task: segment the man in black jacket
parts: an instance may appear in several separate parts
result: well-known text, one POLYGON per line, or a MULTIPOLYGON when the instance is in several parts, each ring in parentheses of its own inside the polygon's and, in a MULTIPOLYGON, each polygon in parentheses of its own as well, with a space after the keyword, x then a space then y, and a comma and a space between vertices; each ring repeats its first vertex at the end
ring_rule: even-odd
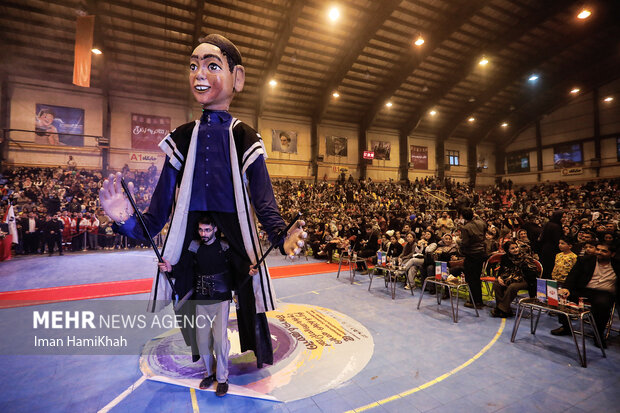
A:
MULTIPOLYGON (((59 220, 58 216, 55 214, 53 218, 47 215, 46 220, 42 225, 44 240, 48 248, 49 256, 52 256, 54 251, 54 245, 58 246, 59 255, 63 255, 62 248, 62 234, 64 226, 63 222, 59 220)), ((42 248, 44 249, 44 245, 42 248)))
MULTIPOLYGON (((569 273, 565 283, 565 288, 559 289, 559 294, 567 297, 572 301, 576 301, 581 297, 587 298, 591 305, 591 311, 595 321, 597 329, 605 346, 603 335, 613 304, 618 298, 620 291, 619 277, 620 273, 620 261, 616 259, 608 244, 602 243, 597 243, 595 256, 585 256, 580 258, 569 273)), ((571 333, 568 325, 568 320, 564 317, 560 317, 562 326, 550 332, 554 335, 566 335, 571 333)))
POLYGON ((461 236, 460 251, 465 256, 463 272, 464 272, 466 281, 470 288, 474 303, 466 303, 465 306, 472 308, 475 306, 479 308, 485 305, 482 300, 482 293, 480 276, 482 272, 482 268, 486 257, 485 246, 484 242, 487 225, 484 221, 474 214, 472 209, 467 208, 462 211, 462 215, 466 222, 461 228, 461 236))

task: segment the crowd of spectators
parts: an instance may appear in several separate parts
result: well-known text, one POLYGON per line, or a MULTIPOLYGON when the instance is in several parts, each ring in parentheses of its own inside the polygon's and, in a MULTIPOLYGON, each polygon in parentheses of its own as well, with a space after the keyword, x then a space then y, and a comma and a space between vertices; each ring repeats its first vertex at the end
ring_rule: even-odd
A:
MULTIPOLYGON (((69 164, 65 167, 47 168, 19 167, 5 170, 0 177, 0 188, 1 210, 6 211, 9 204, 13 206, 18 234, 18 242, 15 246, 15 254, 40 254, 57 252, 61 254, 63 250, 80 251, 86 250, 131 248, 142 244, 113 233, 111 220, 100 207, 98 193, 104 179, 100 171, 80 170, 69 164)), ((131 171, 126 164, 123 170, 125 180, 134 182, 136 190, 134 195, 137 205, 142 209, 147 207, 158 178, 156 166, 152 165, 147 172, 131 171)), ((2 230, 7 233, 7 227, 2 230)))
MULTIPOLYGON (((348 251, 371 262, 379 250, 385 252, 388 258, 400 264, 406 274, 404 288, 415 286, 415 277, 425 277, 432 271, 436 261, 447 261, 454 276, 464 274, 475 301, 468 306, 483 306, 479 275, 483 262, 494 253, 506 253, 500 262, 500 271, 495 283, 496 307, 490 314, 496 317, 511 316, 510 302, 522 287, 532 292, 537 269, 542 268, 542 277, 556 279, 562 287, 576 284, 571 271, 581 257, 594 255, 598 249, 606 250, 612 258, 619 251, 620 178, 599 180, 573 185, 562 182, 548 182, 528 187, 517 187, 510 181, 503 181, 491 187, 480 189, 449 179, 430 177, 404 182, 345 179, 343 174, 337 181, 295 182, 288 179, 273 181, 274 194, 285 219, 291 219, 301 212, 308 229, 308 253, 331 262, 336 254, 348 251)), ((0 176, 0 194, 4 211, 10 202, 14 207, 19 237, 15 250, 16 254, 48 254, 68 248, 74 251, 123 248, 142 245, 113 233, 111 221, 100 208, 98 194, 104 178, 100 172, 83 170, 69 164, 64 168, 10 168, 0 176)), ((148 205, 158 178, 154 165, 146 172, 131 171, 127 165, 122 169, 125 180, 134 182, 137 205, 144 210, 148 205)), ((357 269, 365 273, 369 269, 361 262, 357 269)), ((555 332, 563 335, 566 331, 562 326, 555 332)), ((599 310, 597 323, 603 320, 599 310)))

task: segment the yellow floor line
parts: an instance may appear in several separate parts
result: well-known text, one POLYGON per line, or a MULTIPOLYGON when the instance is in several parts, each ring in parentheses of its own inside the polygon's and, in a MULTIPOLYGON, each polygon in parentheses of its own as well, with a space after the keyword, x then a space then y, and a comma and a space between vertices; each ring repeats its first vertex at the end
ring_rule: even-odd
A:
POLYGON ((192 403, 193 413, 199 413, 199 407, 197 402, 196 393, 194 388, 190 388, 190 392, 191 398, 192 403))
POLYGON ((501 335, 505 327, 506 319, 503 318, 499 328, 492 340, 474 356, 459 366, 444 374, 415 388, 410 389, 395 395, 346 412, 344 413, 353 413, 365 411, 370 409, 399 399, 400 398, 408 396, 442 381, 468 366, 481 357, 484 353, 488 351, 501 335))

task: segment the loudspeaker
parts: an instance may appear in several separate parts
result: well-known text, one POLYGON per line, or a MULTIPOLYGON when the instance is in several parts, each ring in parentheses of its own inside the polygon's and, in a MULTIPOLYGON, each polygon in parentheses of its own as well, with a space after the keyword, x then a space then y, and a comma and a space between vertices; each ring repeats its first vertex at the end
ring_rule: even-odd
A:
POLYGON ((324 156, 322 155, 318 155, 317 158, 317 162, 323 162, 324 160, 324 156))

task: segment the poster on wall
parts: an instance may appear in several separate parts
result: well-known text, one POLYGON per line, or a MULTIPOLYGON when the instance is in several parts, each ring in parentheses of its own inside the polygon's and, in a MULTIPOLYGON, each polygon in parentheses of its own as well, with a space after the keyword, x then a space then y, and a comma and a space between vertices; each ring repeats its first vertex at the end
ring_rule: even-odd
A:
POLYGON ((288 131, 272 129, 272 152, 292 153, 297 154, 297 132, 293 131, 288 131))
POLYGON ((390 142, 380 141, 371 141, 371 146, 374 153, 374 159, 381 160, 390 160, 391 144, 390 142))
POLYGON ((159 151, 158 143, 166 137, 170 133, 171 118, 151 115, 135 114, 131 113, 132 148, 146 150, 159 151))
POLYGON ((346 137, 330 136, 326 136, 326 154, 329 156, 342 156, 346 157, 348 154, 348 143, 346 137))
POLYGON ((579 143, 575 144, 568 143, 554 146, 554 169, 570 168, 583 165, 583 155, 582 144, 579 143))
POLYGON ((42 104, 36 103, 35 128, 35 143, 39 144, 52 145, 84 146, 84 109, 42 104))
POLYGON ((415 169, 428 169, 428 147, 419 146, 411 145, 410 149, 411 151, 411 166, 415 169))

